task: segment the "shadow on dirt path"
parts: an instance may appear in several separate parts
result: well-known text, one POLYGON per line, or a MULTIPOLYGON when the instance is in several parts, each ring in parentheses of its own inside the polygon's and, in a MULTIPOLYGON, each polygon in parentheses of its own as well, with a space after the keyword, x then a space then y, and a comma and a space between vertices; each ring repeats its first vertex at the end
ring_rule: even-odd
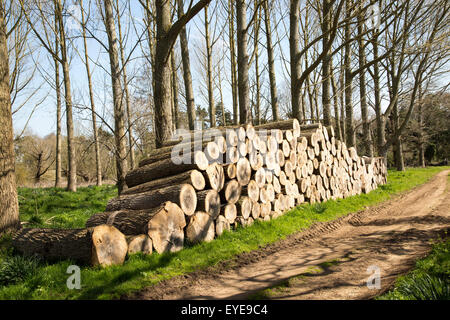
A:
POLYGON ((413 267, 416 260, 426 255, 431 248, 431 240, 443 235, 450 227, 450 203, 449 190, 446 186, 447 176, 450 171, 446 170, 438 174, 427 183, 382 204, 357 213, 351 214, 331 222, 318 224, 304 232, 297 233, 283 240, 256 251, 240 255, 232 268, 225 263, 213 268, 170 279, 152 287, 147 288, 127 298, 136 299, 246 299, 254 297, 259 298, 286 299, 368 299, 378 295, 390 288, 397 277, 405 273, 413 267), (366 282, 373 272, 368 272, 369 267, 379 269, 381 284, 380 289, 369 289, 366 282))

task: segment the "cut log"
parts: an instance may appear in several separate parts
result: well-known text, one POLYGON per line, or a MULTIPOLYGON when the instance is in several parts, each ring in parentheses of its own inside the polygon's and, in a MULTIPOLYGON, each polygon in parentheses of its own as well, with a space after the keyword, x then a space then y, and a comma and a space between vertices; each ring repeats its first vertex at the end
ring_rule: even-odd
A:
POLYGON ((237 211, 237 215, 246 219, 250 216, 252 207, 252 201, 249 197, 243 196, 242 196, 236 204, 237 211))
POLYGON ((197 207, 198 211, 204 212, 208 213, 211 217, 212 219, 216 219, 217 217, 220 213, 220 197, 218 192, 212 189, 210 190, 204 190, 197 193, 197 207))
POLYGON ((221 165, 217 163, 213 163, 209 165, 208 166, 205 172, 206 178, 207 187, 217 191, 218 192, 220 192, 224 186, 225 180, 225 176, 224 171, 222 165, 221 165))
POLYGON ((260 214, 261 217, 266 218, 268 215, 270 218, 271 208, 271 203, 269 202, 267 203, 263 203, 260 205, 261 209, 260 214))
POLYGON ((250 182, 251 176, 251 167, 249 162, 248 159, 244 158, 240 158, 237 163, 236 168, 236 174, 237 180, 241 186, 245 186, 246 185, 250 182))
POLYGON ((235 204, 238 200, 241 195, 242 188, 238 182, 236 182, 238 181, 234 179, 229 181, 225 184, 225 185, 224 189, 220 193, 222 201, 228 203, 235 204))
POLYGON ((277 140, 275 136, 270 135, 270 136, 267 137, 267 152, 274 153, 278 150, 278 144, 277 140))
MULTIPOLYGON (((150 153, 147 157, 139 162, 139 168, 149 164, 159 161, 171 158, 172 157, 181 157, 185 158, 192 157, 194 153, 193 151, 203 151, 207 145, 209 141, 203 141, 205 142, 197 143, 191 142, 178 145, 175 150, 174 145, 171 145, 156 149, 150 153)), ((178 144, 178 142, 174 144, 178 144)))
POLYGON ((275 193, 277 194, 281 193, 281 185, 278 178, 275 175, 273 178, 273 183, 272 183, 275 193))
POLYGON ((195 211, 197 203, 197 199, 195 189, 189 184, 178 184, 138 194, 120 196, 109 201, 106 207, 106 211, 131 210, 140 210, 158 207, 162 202, 170 201, 179 205, 185 214, 189 216, 193 214, 195 211))
POLYGON ((259 188, 255 180, 250 180, 250 181, 247 186, 242 187, 242 195, 247 196, 252 200, 254 201, 258 201, 259 199, 259 188))
POLYGON ((239 141, 237 148, 240 158, 246 157, 248 152, 248 147, 245 141, 241 141, 240 143, 239 141))
POLYGON ((128 187, 133 187, 137 185, 145 183, 153 180, 175 175, 182 173, 189 170, 196 169, 203 171, 208 167, 208 161, 205 155, 202 151, 196 151, 195 156, 194 163, 186 164, 183 163, 179 164, 174 163, 171 158, 166 159, 149 164, 138 168, 131 171, 127 174, 125 179, 128 187))
POLYGON ((233 164, 237 163, 240 158, 238 148, 234 146, 227 148, 226 159, 226 163, 233 163, 233 164))
POLYGON ((113 226, 105 225, 101 225, 92 228, 78 229, 55 229, 25 228, 20 230, 13 235, 12 242, 12 246, 20 253, 28 256, 37 255, 46 259, 51 260, 70 259, 92 265, 108 266, 112 265, 123 264, 127 253, 128 247, 126 236, 113 226))
POLYGON ((268 130, 274 129, 285 130, 293 130, 293 134, 295 137, 299 137, 301 133, 301 127, 297 119, 291 119, 287 120, 274 122, 270 122, 265 124, 255 126, 255 129, 258 131, 263 129, 268 130))
POLYGON ((264 159, 262 155, 258 152, 254 151, 255 152, 250 153, 248 158, 249 158, 250 165, 253 170, 256 171, 261 168, 262 168, 264 163, 264 159))
POLYGON ((290 145, 288 141, 284 139, 281 146, 281 150, 285 158, 289 157, 290 153, 290 145))
POLYGON ((265 179, 268 184, 271 184, 273 180, 273 172, 270 170, 265 169, 265 179))
POLYGON ((87 228, 95 227, 103 224, 112 225, 124 234, 127 235, 137 235, 147 233, 148 223, 157 213, 164 214, 165 211, 175 210, 176 211, 182 210, 177 205, 170 202, 167 202, 155 208, 143 210, 124 210, 98 213, 93 215, 87 220, 86 225, 87 228))
POLYGON ((128 247, 128 254, 140 253, 147 254, 152 254, 153 248, 152 241, 150 237, 146 234, 142 234, 140 235, 127 237, 128 247))
POLYGON ((200 211, 197 211, 191 218, 189 224, 186 228, 186 237, 189 242, 194 243, 198 243, 204 241, 210 241, 214 239, 215 233, 215 226, 214 221, 208 213, 200 211))
POLYGON ((251 216, 255 219, 259 218, 261 213, 261 208, 260 203, 256 202, 258 201, 253 201, 252 204, 251 216))
POLYGON ((183 184, 187 183, 192 185, 196 190, 203 190, 206 184, 205 179, 203 175, 200 171, 196 170, 191 170, 178 174, 177 175, 150 181, 124 190, 121 195, 136 194, 162 188, 173 185, 178 184, 183 184))
POLYGON ((165 210, 159 212, 152 217, 147 226, 147 234, 152 239, 153 247, 159 253, 170 251, 171 252, 175 252, 180 250, 183 248, 184 240, 184 229, 186 225, 186 220, 182 210, 179 207, 172 203, 166 203, 165 210))
POLYGON ((235 204, 226 204, 226 205, 222 207, 223 216, 225 217, 230 224, 234 223, 236 219, 237 215, 237 209, 235 204))
POLYGON ((236 166, 234 163, 230 163, 230 164, 225 165, 224 171, 225 177, 225 179, 228 180, 235 179, 236 177, 236 166))
POLYGON ((266 172, 265 168, 260 167, 257 171, 256 171, 254 175, 254 179, 258 187, 261 188, 265 185, 266 181, 266 172))
POLYGON ((212 142, 208 142, 205 148, 204 153, 210 163, 211 162, 218 160, 221 153, 217 144, 216 143, 211 141, 212 142))
POLYGON ((230 223, 224 216, 220 215, 217 219, 215 223, 215 230, 216 236, 219 236, 223 234, 223 232, 227 230, 228 231, 231 229, 230 224, 230 223))
POLYGON ((268 197, 268 201, 270 202, 274 200, 275 198, 275 193, 274 186, 272 184, 268 184, 265 186, 267 197, 268 197))

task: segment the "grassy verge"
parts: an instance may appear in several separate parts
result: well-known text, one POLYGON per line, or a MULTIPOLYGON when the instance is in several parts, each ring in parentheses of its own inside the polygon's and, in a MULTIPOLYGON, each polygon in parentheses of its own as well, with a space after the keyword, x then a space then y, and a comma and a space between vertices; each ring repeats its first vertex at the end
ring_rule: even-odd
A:
POLYGON ((104 211, 107 201, 118 194, 115 186, 107 185, 102 186, 79 187, 77 192, 69 192, 61 188, 19 188, 18 193, 20 218, 22 222, 27 222, 25 227, 64 228, 82 228, 89 217, 98 212, 104 211))
POLYGON ((393 289, 377 298, 377 300, 450 300, 450 240, 448 237, 446 240, 435 244, 431 252, 427 257, 416 262, 415 268, 407 274, 398 278, 393 289))
MULTIPOLYGON (((315 205, 304 204, 277 219, 266 222, 257 222, 246 228, 239 228, 233 232, 226 232, 220 237, 209 243, 202 243, 185 249, 176 253, 155 254, 148 256, 138 255, 132 255, 123 266, 115 266, 102 269, 89 267, 81 267, 81 280, 82 288, 78 290, 69 290, 65 284, 69 276, 65 271, 74 262, 66 261, 50 264, 43 262, 32 262, 28 273, 18 275, 14 284, 14 271, 7 285, 0 283, 0 299, 112 299, 153 284, 165 279, 210 266, 241 253, 257 249, 261 246, 267 245, 298 231, 306 229, 316 222, 321 221, 328 221, 389 199, 393 195, 412 188, 427 181, 435 174, 450 167, 436 167, 424 169, 409 169, 405 172, 390 172, 387 184, 370 193, 315 205)), ((13 257, 10 249, 5 244, 0 255, 0 266, 7 264, 13 257)), ((18 264, 27 264, 27 261, 19 261, 18 264)), ((8 239, 2 241, 7 244, 8 239)))

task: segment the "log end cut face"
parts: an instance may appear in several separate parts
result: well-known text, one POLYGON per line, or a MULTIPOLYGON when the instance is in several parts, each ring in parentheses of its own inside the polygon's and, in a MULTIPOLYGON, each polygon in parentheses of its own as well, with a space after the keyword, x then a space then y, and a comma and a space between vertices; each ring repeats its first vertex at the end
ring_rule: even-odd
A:
POLYGON ((214 221, 208 213, 200 211, 197 211, 190 221, 186 229, 186 236, 190 243, 198 243, 204 241, 210 241, 214 239, 215 233, 215 226, 214 221))
POLYGON ((125 235, 121 233, 118 229, 110 225, 101 225, 94 228, 92 235, 92 264, 95 265, 107 266, 114 265, 123 264, 128 250, 128 246, 125 235))
POLYGON ((168 201, 164 206, 164 210, 161 210, 156 214, 152 218, 148 223, 148 235, 151 239, 153 243, 153 248, 159 253, 168 252, 166 251, 175 252, 180 250, 183 248, 184 240, 184 232, 183 230, 186 225, 186 222, 184 214, 181 208, 177 205, 168 201))
POLYGON ((251 167, 249 162, 248 159, 244 158, 240 158, 238 162, 237 161, 236 172, 237 180, 241 186, 245 186, 246 185, 250 182, 251 176, 251 167))
POLYGON ((197 196, 195 190, 193 186, 189 184, 185 184, 181 186, 179 198, 180 196, 180 204, 181 208, 185 214, 189 216, 194 214, 197 206, 197 196))
POLYGON ((138 253, 151 254, 153 250, 153 246, 152 241, 148 235, 142 234, 141 235, 133 236, 129 239, 128 244, 128 254, 138 253))

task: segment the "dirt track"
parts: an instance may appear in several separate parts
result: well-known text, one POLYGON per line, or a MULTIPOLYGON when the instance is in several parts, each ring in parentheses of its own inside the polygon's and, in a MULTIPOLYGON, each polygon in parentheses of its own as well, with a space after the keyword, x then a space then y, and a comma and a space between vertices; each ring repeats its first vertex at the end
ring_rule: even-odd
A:
POLYGON ((256 251, 240 255, 234 260, 222 263, 217 266, 182 277, 176 277, 144 290, 128 298, 137 299, 245 299, 262 290, 276 286, 280 287, 271 291, 271 298, 280 299, 368 299, 380 294, 390 287, 398 276, 405 273, 414 266, 415 261, 428 253, 431 247, 430 241, 450 228, 450 190, 446 186, 447 176, 450 170, 439 173, 429 182, 382 204, 328 223, 318 224, 307 231, 295 234, 286 239, 256 251), (379 267, 381 278, 381 289, 369 289, 366 284, 370 274, 366 271, 369 266, 379 267))

